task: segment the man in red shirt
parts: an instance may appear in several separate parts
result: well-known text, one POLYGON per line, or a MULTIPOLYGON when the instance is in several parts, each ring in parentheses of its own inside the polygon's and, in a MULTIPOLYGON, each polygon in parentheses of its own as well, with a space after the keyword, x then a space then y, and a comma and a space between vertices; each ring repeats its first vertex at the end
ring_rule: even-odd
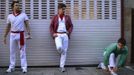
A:
POLYGON ((70 17, 71 16, 65 15, 65 13, 66 5, 62 3, 61 2, 58 6, 58 14, 53 17, 50 25, 50 31, 52 36, 55 41, 56 47, 59 53, 61 54, 60 63, 61 72, 64 72, 65 70, 64 66, 65 64, 67 51, 68 49, 68 42, 70 38, 70 35, 73 29, 73 25, 71 20, 70 17))

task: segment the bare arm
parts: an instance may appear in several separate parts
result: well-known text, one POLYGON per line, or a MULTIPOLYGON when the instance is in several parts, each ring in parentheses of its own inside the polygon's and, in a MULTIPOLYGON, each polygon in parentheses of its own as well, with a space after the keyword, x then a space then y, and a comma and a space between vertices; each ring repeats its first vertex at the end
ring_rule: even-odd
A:
POLYGON ((25 26, 28 33, 29 36, 30 34, 30 30, 29 21, 27 19, 25 22, 25 26))
POLYGON ((28 34, 29 35, 25 38, 27 39, 31 39, 32 38, 31 35, 30 30, 29 21, 27 20, 26 19, 25 24, 26 30, 28 34))
POLYGON ((4 35, 4 44, 6 44, 6 38, 11 28, 11 25, 12 24, 8 23, 5 30, 4 35))

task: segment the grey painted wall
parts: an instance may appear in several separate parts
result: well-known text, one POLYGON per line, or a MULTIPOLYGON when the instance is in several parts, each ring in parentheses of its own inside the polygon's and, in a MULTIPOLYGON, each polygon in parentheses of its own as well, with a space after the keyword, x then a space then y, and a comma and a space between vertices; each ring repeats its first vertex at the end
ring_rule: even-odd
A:
POLYGON ((131 57, 131 35, 132 37, 131 32, 131 24, 132 26, 131 21, 131 15, 132 17, 131 13, 131 9, 134 8, 134 3, 133 5, 134 1, 134 0, 124 0, 124 31, 125 37, 127 41, 127 44, 129 48, 129 54, 128 59, 128 63, 130 63, 131 59, 130 61, 131 57))

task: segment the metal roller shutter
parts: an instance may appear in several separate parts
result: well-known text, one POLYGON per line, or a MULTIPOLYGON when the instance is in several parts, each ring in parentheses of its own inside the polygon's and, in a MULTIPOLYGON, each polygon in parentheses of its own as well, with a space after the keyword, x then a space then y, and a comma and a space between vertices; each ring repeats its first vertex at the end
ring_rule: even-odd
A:
MULTIPOLYGON (((74 25, 74 29, 70 39, 69 48, 67 55, 67 60, 66 64, 69 65, 80 65, 93 64, 97 64, 101 61, 103 57, 102 56, 103 49, 109 44, 117 41, 117 40, 120 36, 121 32, 120 19, 121 10, 120 3, 121 5, 121 0, 24 0, 20 1, 22 8, 23 12, 26 12, 30 19, 30 25, 33 39, 27 41, 27 49, 26 49, 28 64, 30 66, 42 66, 55 65, 59 65, 59 56, 56 50, 53 39, 50 37, 49 28, 50 20, 53 15, 57 13, 57 4, 62 2, 66 4, 67 6, 67 10, 66 14, 69 14, 71 17, 74 25)), ((11 9, 10 4, 12 3, 8 0, 0 0, 0 39, 3 39, 3 35, 6 24, 6 18, 9 13, 11 13, 11 9)), ((0 66, 8 66, 9 62, 9 42, 7 45, 3 45, 3 40, 0 40, 0 66)), ((17 65, 20 65, 19 53, 19 49, 17 52, 17 65)))

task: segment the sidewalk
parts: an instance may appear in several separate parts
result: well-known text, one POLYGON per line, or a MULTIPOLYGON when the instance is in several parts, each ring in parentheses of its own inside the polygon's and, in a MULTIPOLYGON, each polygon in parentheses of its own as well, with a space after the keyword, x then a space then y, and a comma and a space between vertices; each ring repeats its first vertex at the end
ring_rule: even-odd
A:
MULTIPOLYGON (((96 67, 66 67, 66 72, 62 73, 63 72, 60 72, 59 68, 56 67, 52 68, 48 68, 44 67, 46 68, 28 68, 28 72, 24 74, 25 73, 22 73, 20 68, 16 68, 14 72, 10 73, 7 73, 5 72, 7 68, 0 68, 0 75, 110 75, 110 73, 108 72, 103 71, 100 69, 96 69, 96 67)), ((128 68, 122 68, 118 73, 118 75, 134 75, 134 70, 132 70, 128 68)))

